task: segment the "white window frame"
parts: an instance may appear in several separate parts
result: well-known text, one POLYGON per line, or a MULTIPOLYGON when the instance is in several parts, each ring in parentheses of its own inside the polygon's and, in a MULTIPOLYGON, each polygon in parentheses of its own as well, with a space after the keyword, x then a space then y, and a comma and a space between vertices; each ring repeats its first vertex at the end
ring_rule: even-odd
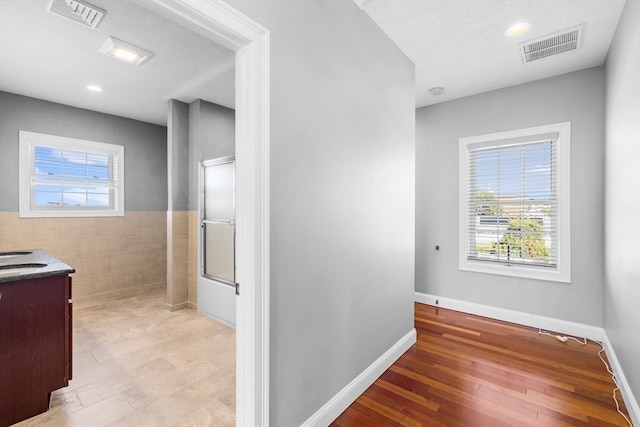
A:
POLYGON ((567 283, 571 282, 570 198, 570 160, 571 122, 553 124, 463 138, 459 138, 459 270, 466 271, 502 275, 567 283), (498 143, 502 140, 535 136, 557 132, 558 138, 556 142, 557 216, 557 268, 544 268, 522 265, 509 265, 479 260, 468 260, 467 249, 469 244, 468 221, 468 157, 469 149, 480 144, 485 144, 492 141, 498 143))
POLYGON ((32 132, 19 131, 19 216, 23 218, 38 217, 99 217, 124 216, 124 147, 120 145, 110 144, 32 132), (110 208, 74 206, 66 206, 36 207, 34 194, 35 186, 32 182, 33 167, 35 167, 34 152, 36 146, 89 152, 108 156, 113 159, 118 159, 115 163, 117 180, 115 186, 111 187, 114 193, 110 208))

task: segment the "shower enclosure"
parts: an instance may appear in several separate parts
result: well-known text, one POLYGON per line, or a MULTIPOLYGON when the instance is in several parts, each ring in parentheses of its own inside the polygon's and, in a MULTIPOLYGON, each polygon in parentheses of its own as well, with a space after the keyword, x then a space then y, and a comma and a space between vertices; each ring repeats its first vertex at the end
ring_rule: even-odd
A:
POLYGON ((201 178, 200 225, 201 229, 200 242, 200 265, 198 281, 198 309, 205 313, 231 325, 235 325, 235 297, 236 293, 235 264, 235 158, 231 157, 207 160, 201 163, 201 178))

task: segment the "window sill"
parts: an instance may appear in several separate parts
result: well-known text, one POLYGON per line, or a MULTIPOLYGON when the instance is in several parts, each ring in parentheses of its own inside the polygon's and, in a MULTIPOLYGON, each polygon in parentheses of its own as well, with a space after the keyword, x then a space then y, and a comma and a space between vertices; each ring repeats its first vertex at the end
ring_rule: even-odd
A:
POLYGON ((571 277, 570 270, 566 269, 557 269, 533 267, 529 267, 518 265, 509 266, 500 264, 487 263, 480 261, 470 261, 465 259, 460 261, 459 270, 465 271, 499 275, 523 278, 549 281, 567 283, 571 283, 571 277))
POLYGON ((19 218, 63 218, 86 217, 113 217, 124 216, 124 210, 70 210, 57 209, 55 210, 19 210, 19 218))

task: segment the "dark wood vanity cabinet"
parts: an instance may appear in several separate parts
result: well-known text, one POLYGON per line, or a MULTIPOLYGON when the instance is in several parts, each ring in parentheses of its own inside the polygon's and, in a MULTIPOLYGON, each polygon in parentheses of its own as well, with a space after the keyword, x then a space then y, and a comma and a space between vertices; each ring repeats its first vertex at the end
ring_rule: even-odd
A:
POLYGON ((72 322, 71 277, 67 274, 0 283, 0 427, 8 426, 48 410, 51 392, 68 385, 72 375, 72 322))

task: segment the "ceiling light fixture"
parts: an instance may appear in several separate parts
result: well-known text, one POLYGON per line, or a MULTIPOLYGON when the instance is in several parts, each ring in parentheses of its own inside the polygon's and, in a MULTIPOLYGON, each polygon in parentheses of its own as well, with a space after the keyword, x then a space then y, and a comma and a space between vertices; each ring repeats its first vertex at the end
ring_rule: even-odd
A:
POLYGON ((503 34, 507 37, 516 37, 524 34, 529 31, 531 27, 531 23, 527 22, 519 22, 515 24, 514 24, 507 29, 503 34))
POLYGON ((442 87, 434 87, 430 89, 429 88, 429 93, 434 96, 437 96, 442 94, 443 92, 444 94, 444 88, 442 87))
POLYGON ((91 84, 86 86, 87 89, 93 92, 102 92, 103 90, 102 88, 96 85, 91 84))
POLYGON ((120 40, 113 37, 108 37, 99 50, 101 53, 124 62, 135 65, 141 65, 154 55, 152 52, 143 49, 126 42, 120 40))

